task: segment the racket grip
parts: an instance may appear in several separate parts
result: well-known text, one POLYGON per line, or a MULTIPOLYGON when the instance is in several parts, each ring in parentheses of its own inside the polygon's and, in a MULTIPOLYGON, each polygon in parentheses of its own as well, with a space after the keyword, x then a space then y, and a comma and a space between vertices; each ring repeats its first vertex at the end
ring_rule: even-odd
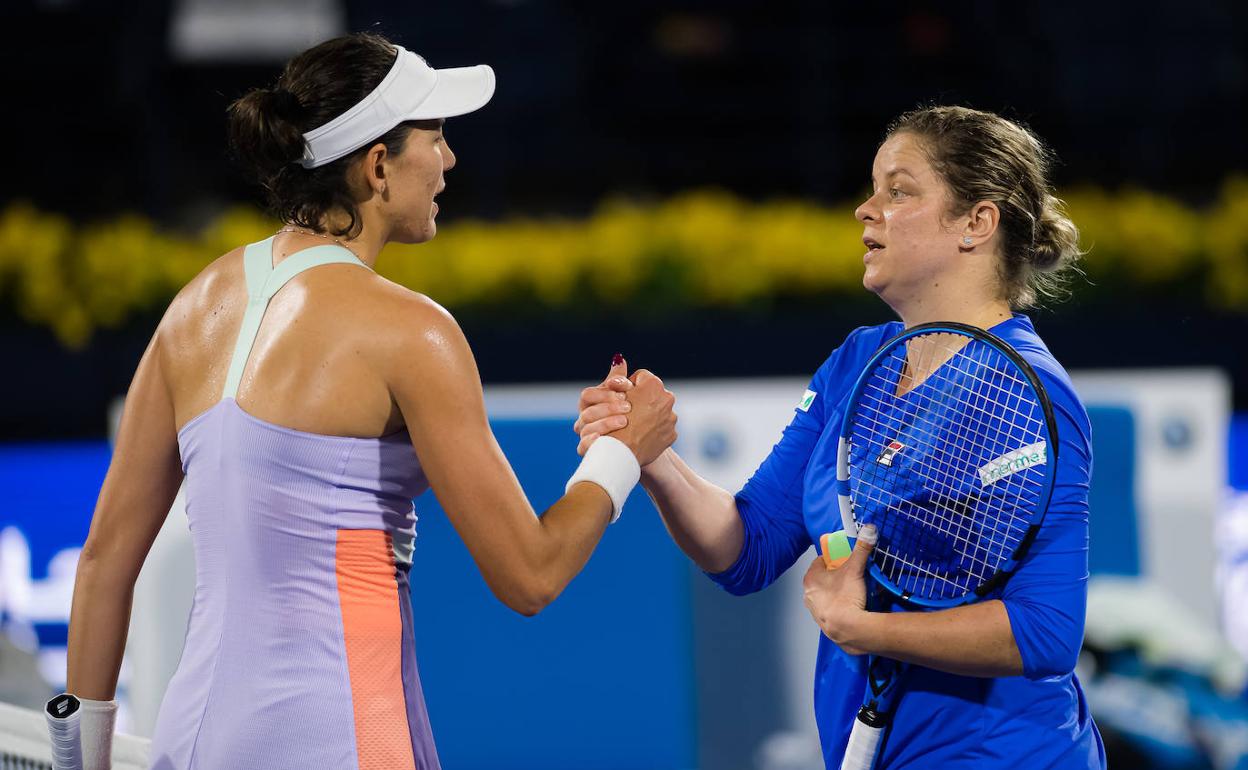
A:
POLYGON ((874 727, 867 724, 860 717, 855 719, 845 754, 841 766, 841 770, 871 770, 875 762, 877 752, 884 730, 884 726, 874 727))
POLYGON ((81 713, 79 700, 68 693, 62 693, 48 702, 45 709, 45 714, 50 735, 54 770, 82 770, 84 765, 81 743, 80 725, 81 713))

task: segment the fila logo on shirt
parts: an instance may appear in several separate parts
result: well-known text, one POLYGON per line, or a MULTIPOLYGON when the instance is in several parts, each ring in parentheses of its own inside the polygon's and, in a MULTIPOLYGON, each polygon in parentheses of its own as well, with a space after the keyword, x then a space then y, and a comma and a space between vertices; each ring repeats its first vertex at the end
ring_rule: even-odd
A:
POLYGON ((896 440, 894 440, 888 443, 885 448, 877 458, 876 462, 882 465, 891 467, 894 459, 897 454, 905 448, 904 444, 896 440))

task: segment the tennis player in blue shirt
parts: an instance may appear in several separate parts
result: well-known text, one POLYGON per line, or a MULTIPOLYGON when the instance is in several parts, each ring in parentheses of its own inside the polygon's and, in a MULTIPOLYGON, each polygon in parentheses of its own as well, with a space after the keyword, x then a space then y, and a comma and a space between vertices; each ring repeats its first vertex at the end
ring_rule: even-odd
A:
MULTIPOLYGON (((1066 374, 1020 311, 1060 292, 1064 275, 1080 254, 1077 230, 1050 189, 1048 152, 1032 132, 995 114, 956 107, 932 107, 906 113, 891 124, 873 162, 871 195, 855 212, 864 227, 864 286, 890 305, 901 321, 854 330, 817 371, 782 438, 743 489, 734 495, 702 479, 671 449, 643 469, 642 479, 676 543, 717 583, 735 595, 765 589, 826 533, 842 528, 835 488, 836 440, 820 442, 821 435, 838 433, 846 397, 867 361, 885 341, 905 328, 932 321, 955 321, 987 329, 1017 349, 1037 372, 1053 403, 1060 444, 1054 492, 1038 539, 1006 586, 977 603, 936 612, 866 612, 864 574, 871 546, 863 536, 845 566, 830 571, 816 558, 805 577, 806 603, 822 632, 815 674, 815 710, 826 765, 838 768, 866 685, 860 655, 875 654, 912 664, 906 672, 890 732, 879 754, 877 768, 1104 768, 1105 752, 1074 670, 1083 635, 1086 603, 1089 483, 1092 465, 1088 418, 1066 374)), ((602 385, 584 390, 577 427, 583 452, 594 439, 628 424, 622 392, 630 387, 619 359, 602 385)))

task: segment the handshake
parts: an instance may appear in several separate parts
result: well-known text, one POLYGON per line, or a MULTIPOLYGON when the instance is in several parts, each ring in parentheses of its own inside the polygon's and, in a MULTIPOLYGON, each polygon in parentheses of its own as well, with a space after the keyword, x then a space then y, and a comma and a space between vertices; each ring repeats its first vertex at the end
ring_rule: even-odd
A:
POLYGON ((609 373, 601 384, 583 389, 579 402, 579 415, 574 427, 580 438, 577 453, 583 456, 600 436, 609 436, 620 441, 631 450, 640 466, 644 467, 658 458, 675 442, 677 418, 673 411, 675 396, 664 387, 662 380, 644 368, 629 375, 627 365, 622 355, 616 353, 609 373))

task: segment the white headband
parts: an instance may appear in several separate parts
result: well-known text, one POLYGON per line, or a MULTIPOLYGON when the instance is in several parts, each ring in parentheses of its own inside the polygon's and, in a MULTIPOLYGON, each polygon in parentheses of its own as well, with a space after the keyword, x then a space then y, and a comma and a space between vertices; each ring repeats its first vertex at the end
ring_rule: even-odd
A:
POLYGON ((342 157, 374 140, 404 121, 454 117, 477 110, 489 101, 495 89, 494 71, 487 65, 435 70, 416 54, 396 45, 397 53, 394 65, 376 88, 361 101, 333 120, 303 135, 306 143, 304 157, 299 161, 304 168, 319 167, 342 157))

